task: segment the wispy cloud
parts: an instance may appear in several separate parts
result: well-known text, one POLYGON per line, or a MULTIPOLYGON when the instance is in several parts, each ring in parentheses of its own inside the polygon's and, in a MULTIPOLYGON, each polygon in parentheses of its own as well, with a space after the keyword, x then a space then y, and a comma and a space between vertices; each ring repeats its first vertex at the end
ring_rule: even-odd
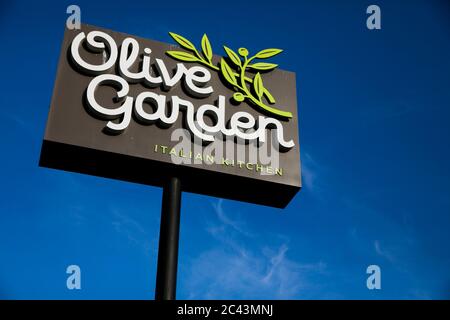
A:
POLYGON ((321 163, 314 157, 308 152, 303 152, 301 160, 302 178, 303 187, 311 194, 321 200, 325 200, 328 196, 327 191, 331 190, 335 193, 335 190, 329 187, 330 181, 330 173, 327 166, 321 163))
POLYGON ((221 223, 221 227, 229 227, 233 229, 235 231, 241 234, 250 237, 253 235, 246 229, 245 228, 245 222, 239 219, 230 218, 225 212, 223 208, 223 199, 219 199, 218 201, 212 203, 212 205, 216 214, 218 218, 221 223))
POLYGON ((288 249, 288 245, 283 244, 279 249, 277 254, 273 256, 270 260, 271 265, 269 270, 267 274, 263 279, 263 282, 270 282, 274 273, 279 265, 282 263, 285 258, 285 255, 288 249))
POLYGON ((302 157, 302 174, 303 182, 304 186, 313 191, 313 190, 317 189, 317 173, 315 169, 316 167, 317 169, 317 163, 314 161, 309 153, 304 153, 302 157))
POLYGON ((380 244, 379 240, 375 240, 374 243, 374 247, 376 252, 380 257, 384 258, 390 262, 390 263, 395 264, 396 260, 397 260, 394 254, 390 251, 385 248, 382 248, 380 244))
POLYGON ((217 215, 217 221, 212 233, 212 226, 206 229, 212 237, 218 241, 218 245, 209 250, 205 251, 191 261, 187 278, 182 281, 188 294, 188 299, 222 299, 226 298, 243 299, 258 299, 277 298, 282 299, 307 298, 310 293, 308 289, 312 287, 312 283, 308 279, 310 275, 323 273, 327 266, 322 262, 302 264, 289 257, 289 240, 285 239, 280 245, 279 239, 269 239, 265 238, 262 242, 258 235, 247 229, 245 223, 234 221, 224 209, 222 199, 213 204, 217 215))
POLYGON ((146 232, 143 226, 134 219, 127 215, 122 214, 116 209, 112 209, 112 214, 113 212, 114 219, 112 223, 115 227, 117 231, 121 232, 125 230, 129 230, 136 231, 139 233, 146 233, 146 232))
POLYGON ((70 205, 68 209, 69 218, 70 217, 71 217, 73 222, 76 226, 80 226, 84 224, 86 221, 86 217, 83 213, 84 211, 84 207, 81 205, 70 205))
POLYGON ((9 123, 16 127, 24 134, 26 138, 31 140, 35 143, 40 143, 41 137, 36 134, 36 122, 31 120, 28 115, 22 115, 17 112, 5 112, 4 115, 9 123))
POLYGON ((111 223, 115 231, 125 236, 130 243, 137 246, 142 246, 143 250, 147 255, 156 253, 156 244, 157 238, 155 237, 151 238, 145 228, 139 222, 128 215, 123 214, 116 208, 111 208, 112 216, 112 221, 111 223), (153 248, 152 253, 150 250, 153 248))

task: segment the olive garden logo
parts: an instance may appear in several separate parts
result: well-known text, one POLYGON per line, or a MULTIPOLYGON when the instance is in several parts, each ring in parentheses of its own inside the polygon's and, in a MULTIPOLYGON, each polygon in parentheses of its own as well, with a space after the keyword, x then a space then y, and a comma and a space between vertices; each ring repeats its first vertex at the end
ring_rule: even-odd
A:
POLYGON ((281 49, 265 49, 251 56, 246 48, 240 48, 237 53, 225 46, 225 51, 231 63, 227 63, 223 57, 218 65, 214 65, 212 48, 208 37, 204 35, 201 42, 201 53, 188 39, 173 33, 169 33, 180 46, 189 51, 166 51, 167 55, 179 61, 173 72, 166 65, 163 59, 157 58, 152 62, 152 48, 140 48, 140 44, 134 37, 126 37, 119 44, 106 32, 94 30, 87 33, 81 31, 73 39, 70 45, 69 55, 75 67, 81 72, 93 77, 86 90, 86 98, 87 106, 94 115, 107 121, 105 129, 115 134, 120 134, 129 126, 133 114, 140 122, 150 125, 158 123, 167 128, 174 124, 182 113, 185 123, 192 134, 206 143, 214 142, 216 136, 222 135, 260 144, 266 141, 267 131, 275 130, 275 141, 280 148, 291 149, 295 145, 292 139, 285 140, 283 126, 279 119, 286 121, 292 118, 292 113, 270 106, 276 103, 275 98, 264 85, 261 72, 275 69, 277 64, 256 61, 270 58, 282 52, 281 49), (238 103, 245 101, 260 109, 262 113, 270 116, 259 115, 256 119, 252 114, 242 110, 233 113, 230 119, 225 118, 225 96, 219 95, 215 105, 205 103, 195 108, 194 103, 214 93, 214 88, 210 84, 211 76, 210 69, 219 72, 227 87, 233 90, 232 99, 238 103), (108 106, 98 97, 97 89, 101 86, 109 86, 115 89, 115 100, 121 102, 119 107, 108 106), (188 100, 175 95, 170 95, 170 89, 180 82, 194 100, 188 100), (92 64, 93 59, 86 59, 86 52, 80 53, 80 48, 87 48, 89 52, 102 53, 103 59, 101 63, 92 64), (134 97, 130 95, 130 84, 142 83, 143 89, 134 97), (212 125, 205 120, 205 116, 214 120, 212 125), (145 104, 152 106, 152 112, 144 108, 145 104), (196 63, 188 67, 183 63, 196 63), (255 71, 254 76, 250 77, 250 71, 255 71), (163 90, 156 90, 159 86, 163 90))
POLYGON ((283 50, 274 48, 264 49, 249 58, 249 51, 245 48, 239 48, 238 54, 226 46, 223 47, 228 57, 238 71, 236 73, 223 57, 220 62, 220 68, 212 63, 213 53, 210 42, 206 34, 202 37, 201 45, 202 49, 202 55, 191 42, 182 36, 174 33, 170 32, 171 37, 180 45, 184 48, 192 52, 193 54, 181 51, 166 51, 168 55, 180 61, 201 63, 216 71, 220 71, 223 77, 230 86, 236 91, 233 95, 233 99, 237 102, 241 102, 247 100, 257 106, 269 113, 278 116, 288 118, 292 118, 292 113, 280 110, 266 105, 263 101, 264 96, 270 104, 274 104, 276 101, 270 92, 265 87, 260 72, 257 72, 253 79, 246 76, 246 71, 266 71, 275 69, 278 65, 273 63, 261 62, 251 63, 256 59, 265 59, 270 58, 282 52, 283 50), (249 82, 252 86, 253 92, 248 87, 249 82))

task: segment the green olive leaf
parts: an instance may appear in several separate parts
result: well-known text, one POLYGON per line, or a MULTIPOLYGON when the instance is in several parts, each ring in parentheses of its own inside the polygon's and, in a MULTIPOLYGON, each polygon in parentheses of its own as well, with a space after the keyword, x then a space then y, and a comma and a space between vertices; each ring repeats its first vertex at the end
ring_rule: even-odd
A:
POLYGON ((187 62, 194 62, 199 60, 198 58, 189 53, 181 51, 166 51, 166 54, 178 60, 184 61, 187 62))
POLYGON ((253 84, 254 86, 255 92, 260 100, 264 92, 264 88, 261 76, 259 72, 258 72, 254 78, 253 84))
POLYGON ((267 98, 270 104, 274 104, 276 101, 274 97, 272 95, 267 89, 268 88, 264 88, 264 94, 267 98))
POLYGON ((220 64, 222 74, 224 77, 230 84, 235 85, 237 84, 236 78, 233 71, 223 58, 222 57, 220 64))
POLYGON ((242 66, 241 61, 239 57, 234 51, 229 48, 225 46, 224 47, 224 48, 228 56, 233 63, 239 67, 241 67, 242 66))
POLYGON ((275 68, 279 65, 270 63, 266 63, 260 62, 262 63, 257 63, 249 65, 247 66, 250 68, 257 70, 270 70, 275 68))
POLYGON ((209 40, 206 34, 204 34, 201 41, 201 45, 202 47, 203 53, 209 62, 211 62, 213 54, 212 52, 212 48, 209 40))
POLYGON ((259 59, 263 59, 272 57, 282 52, 283 51, 282 49, 270 48, 269 49, 265 49, 261 51, 258 52, 254 57, 259 59))
POLYGON ((190 41, 183 37, 179 35, 172 32, 169 32, 170 36, 180 45, 184 48, 189 50, 196 51, 196 49, 195 47, 190 41))

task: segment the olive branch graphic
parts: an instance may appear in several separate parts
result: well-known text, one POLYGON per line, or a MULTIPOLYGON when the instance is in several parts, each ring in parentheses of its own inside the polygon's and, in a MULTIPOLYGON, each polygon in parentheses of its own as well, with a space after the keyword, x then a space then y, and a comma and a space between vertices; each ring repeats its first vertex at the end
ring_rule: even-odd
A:
POLYGON ((232 98, 238 103, 242 102, 246 99, 257 106, 272 114, 286 118, 292 118, 292 112, 283 111, 267 105, 263 101, 264 96, 270 104, 276 103, 275 99, 269 91, 265 87, 260 72, 257 72, 253 78, 247 77, 246 72, 254 70, 258 71, 267 71, 275 69, 278 65, 272 63, 262 62, 250 63, 256 59, 266 59, 275 56, 284 50, 272 48, 262 50, 248 58, 249 52, 246 48, 238 48, 239 55, 231 49, 225 46, 224 49, 237 71, 234 71, 226 61, 222 57, 219 66, 214 65, 212 61, 213 53, 211 44, 206 34, 203 35, 201 42, 202 55, 189 40, 175 33, 169 32, 170 36, 182 47, 187 50, 192 52, 193 54, 183 51, 166 51, 166 54, 178 60, 186 62, 198 62, 208 67, 221 73, 224 79, 232 86, 235 91, 232 98))

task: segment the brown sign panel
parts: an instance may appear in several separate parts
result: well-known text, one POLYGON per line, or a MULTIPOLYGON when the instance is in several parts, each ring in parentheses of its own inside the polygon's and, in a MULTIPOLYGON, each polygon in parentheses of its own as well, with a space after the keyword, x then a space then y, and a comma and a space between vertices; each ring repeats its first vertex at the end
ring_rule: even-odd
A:
MULTIPOLYGON (((247 64, 242 74, 238 64, 247 62, 246 51, 241 50, 229 53, 226 59, 211 53, 209 43, 202 41, 201 61, 189 54, 190 43, 183 43, 185 38, 172 37, 186 48, 128 35, 84 24, 80 30, 66 30, 64 37, 40 160, 41 166, 152 185, 161 186, 168 177, 175 175, 181 178, 183 191, 198 193, 283 208, 301 188, 295 73, 276 69, 271 64, 247 64), (283 110, 277 115, 276 110, 283 110)), ((272 54, 269 50, 260 54, 261 59, 272 54)))

